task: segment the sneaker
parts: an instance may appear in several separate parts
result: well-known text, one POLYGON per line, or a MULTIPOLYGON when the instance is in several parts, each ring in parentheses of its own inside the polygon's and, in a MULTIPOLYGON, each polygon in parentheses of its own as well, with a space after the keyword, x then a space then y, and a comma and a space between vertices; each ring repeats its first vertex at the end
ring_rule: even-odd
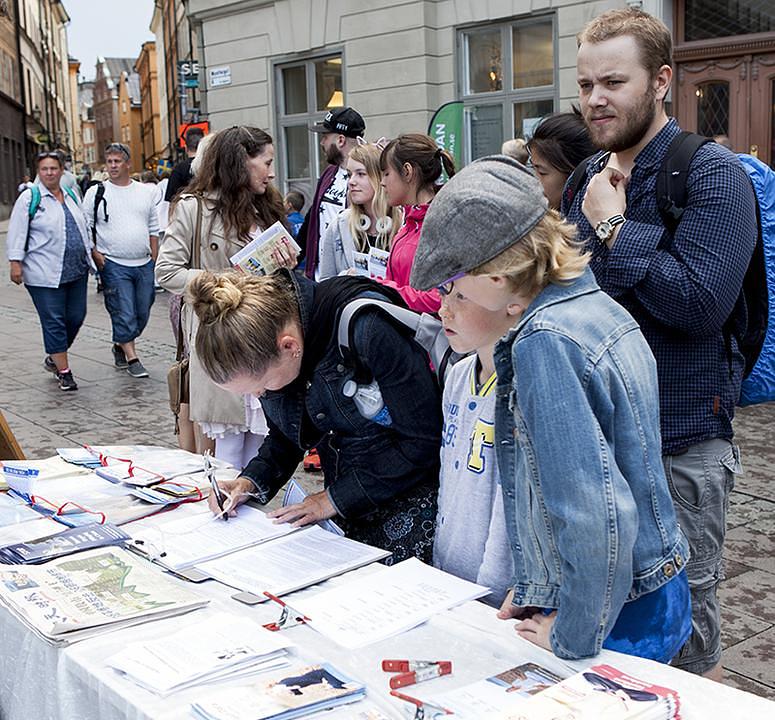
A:
POLYGON ((149 374, 142 364, 139 359, 134 359, 128 363, 126 370, 132 377, 137 378, 144 378, 149 377, 149 374))
POLYGON ((112 349, 114 360, 115 367, 118 369, 126 369, 128 366, 128 362, 126 358, 125 353, 123 349, 120 345, 113 344, 112 349))
POLYGON ((44 368, 55 375, 58 375, 58 369, 56 365, 50 355, 47 355, 44 360, 44 368))
POLYGON ((78 387, 74 379, 71 371, 64 371, 66 372, 57 373, 57 377, 60 390, 65 391, 74 391, 78 389, 78 387))

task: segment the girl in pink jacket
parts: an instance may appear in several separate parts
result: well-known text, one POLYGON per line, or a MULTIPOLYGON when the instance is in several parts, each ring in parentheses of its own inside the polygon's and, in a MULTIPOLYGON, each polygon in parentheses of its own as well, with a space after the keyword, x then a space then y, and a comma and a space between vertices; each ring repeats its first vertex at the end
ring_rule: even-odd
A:
POLYGON ((410 308, 419 312, 437 313, 441 303, 438 292, 434 289, 430 291, 418 291, 409 286, 409 278, 425 215, 430 203, 435 196, 443 169, 449 178, 455 174, 454 160, 448 152, 438 147, 431 137, 421 134, 404 134, 393 140, 386 146, 381 155, 382 184, 391 207, 404 206, 404 222, 392 242, 385 280, 379 281, 396 289, 410 308))

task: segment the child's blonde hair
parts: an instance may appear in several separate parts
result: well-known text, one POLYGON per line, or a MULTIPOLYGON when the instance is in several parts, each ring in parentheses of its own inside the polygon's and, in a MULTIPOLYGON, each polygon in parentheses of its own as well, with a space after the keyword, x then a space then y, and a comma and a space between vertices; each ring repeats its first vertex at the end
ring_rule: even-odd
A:
MULTIPOLYGON (((381 149, 376 144, 367 143, 358 145, 349 152, 349 158, 364 165, 370 182, 374 190, 374 197, 372 201, 372 211, 378 223, 385 218, 389 219, 388 223, 383 222, 378 228, 370 228, 375 231, 376 235, 375 247, 384 250, 389 250, 394 236, 401 224, 401 212, 396 208, 391 208, 388 204, 385 192, 381 185, 382 172, 380 167, 381 149)), ((361 217, 367 217, 366 209, 363 205, 356 203, 351 203, 349 217, 349 229, 357 252, 369 252, 369 244, 366 231, 361 228, 361 217)))
POLYGON ((583 275, 591 256, 584 252, 582 244, 576 240, 576 227, 563 219, 555 210, 549 209, 534 227, 514 244, 495 257, 470 271, 470 275, 501 275, 506 277, 514 290, 529 296, 535 295, 550 283, 561 284, 569 282, 583 275))

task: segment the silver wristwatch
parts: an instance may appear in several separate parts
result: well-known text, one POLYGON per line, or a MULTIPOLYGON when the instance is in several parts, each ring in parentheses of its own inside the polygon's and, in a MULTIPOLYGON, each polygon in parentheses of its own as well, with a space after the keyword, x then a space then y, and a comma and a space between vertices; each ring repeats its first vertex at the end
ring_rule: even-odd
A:
POLYGON ((599 240, 603 242, 607 242, 611 238, 616 227, 624 223, 627 219, 621 214, 616 214, 598 223, 595 227, 595 233, 599 240))

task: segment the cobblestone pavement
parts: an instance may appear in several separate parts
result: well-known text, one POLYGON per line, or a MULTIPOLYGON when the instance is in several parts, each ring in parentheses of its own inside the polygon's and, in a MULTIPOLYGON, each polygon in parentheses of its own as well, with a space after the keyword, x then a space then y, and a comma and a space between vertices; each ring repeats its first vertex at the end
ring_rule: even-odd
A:
MULTIPOLYGON (((90 284, 87 319, 69 355, 79 391, 62 393, 42 366, 44 354, 38 318, 25 288, 13 286, 8 279, 7 264, 3 262, 0 278, 0 343, 5 351, 0 367, 0 406, 28 457, 47 457, 57 448, 78 443, 140 443, 176 446, 173 424, 167 401, 166 372, 175 354, 168 314, 168 294, 158 293, 148 327, 138 343, 138 352, 151 377, 139 381, 112 367, 110 323, 93 280, 90 284)), ((775 402, 739 411, 735 428, 743 453, 745 472, 733 493, 728 524, 725 580, 722 585, 724 664, 727 683, 775 700, 775 402)), ((0 241, 4 256, 6 223, 0 224, 0 241)), ((316 477, 306 477, 306 484, 313 486, 319 481, 316 477)))

